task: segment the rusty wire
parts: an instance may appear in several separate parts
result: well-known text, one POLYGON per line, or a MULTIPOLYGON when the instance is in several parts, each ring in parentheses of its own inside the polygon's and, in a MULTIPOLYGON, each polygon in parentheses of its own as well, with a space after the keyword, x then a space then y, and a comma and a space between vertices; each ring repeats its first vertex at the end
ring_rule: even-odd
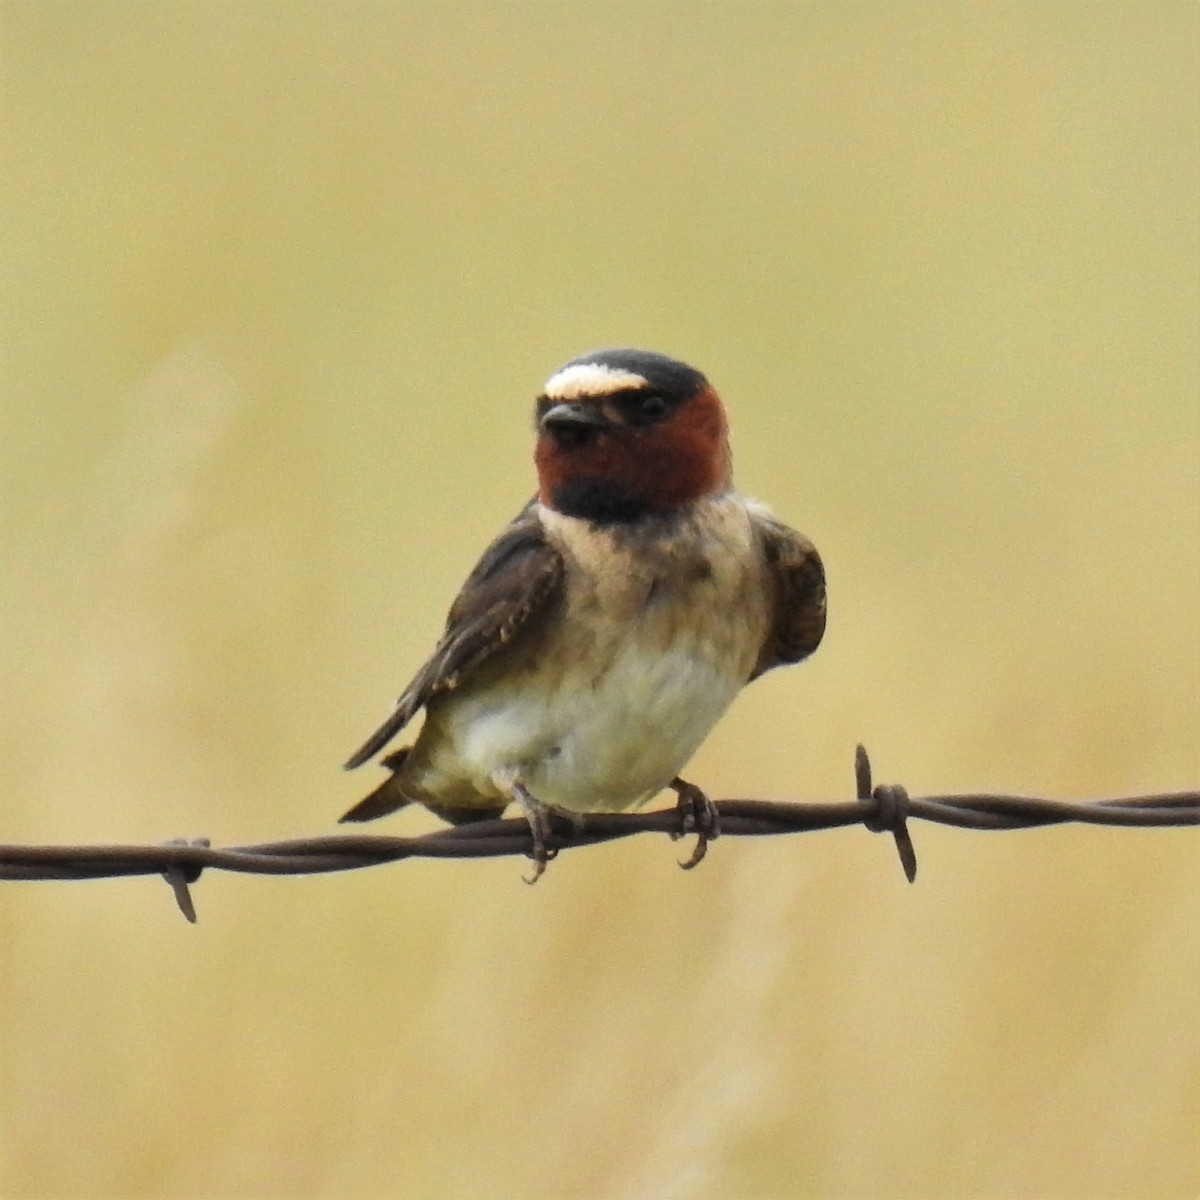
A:
MULTIPOLYGON (((205 839, 175 840, 159 845, 49 846, 0 845, 0 880, 75 880, 161 874, 171 886, 182 913, 193 923, 196 918, 188 887, 205 868, 253 874, 294 875, 354 870, 412 858, 484 858, 532 854, 532 840, 528 822, 520 818, 488 820, 413 837, 341 835, 217 849, 205 839)), ((762 836, 832 829, 863 823, 872 831, 892 833, 906 878, 916 880, 916 856, 906 824, 910 817, 971 830, 1010 830, 1073 822, 1103 825, 1155 827, 1200 825, 1200 791, 1075 802, 1006 795, 974 794, 910 797, 900 785, 872 786, 870 762, 862 746, 855 751, 856 800, 808 803, 726 799, 716 802, 722 836, 762 836)), ((680 837, 680 813, 675 808, 638 813, 588 813, 570 823, 555 824, 555 851, 654 832, 680 837)))

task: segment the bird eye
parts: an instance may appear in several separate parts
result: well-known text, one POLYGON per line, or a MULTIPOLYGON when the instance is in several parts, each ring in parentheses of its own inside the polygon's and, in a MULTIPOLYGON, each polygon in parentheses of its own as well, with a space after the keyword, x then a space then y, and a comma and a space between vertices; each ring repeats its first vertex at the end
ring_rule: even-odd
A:
POLYGON ((649 393, 640 398, 639 411, 642 418, 651 421, 660 419, 666 414, 670 406, 667 400, 662 396, 656 393, 649 393))

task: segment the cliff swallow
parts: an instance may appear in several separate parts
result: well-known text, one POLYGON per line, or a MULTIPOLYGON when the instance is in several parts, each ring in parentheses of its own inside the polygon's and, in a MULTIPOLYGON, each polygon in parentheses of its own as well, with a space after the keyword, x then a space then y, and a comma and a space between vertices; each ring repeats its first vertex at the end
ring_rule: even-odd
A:
POLYGON ((826 610, 824 572, 814 545, 732 487, 727 419, 722 401, 701 372, 658 353, 610 348, 577 357, 553 374, 536 403, 538 493, 485 552, 451 607, 443 636, 384 722, 345 764, 357 768, 382 750, 424 708, 426 719, 414 743, 383 758, 390 777, 340 819, 358 823, 417 802, 453 824, 491 818, 515 801, 531 824, 536 879, 551 856, 551 815, 636 808, 667 787, 677 791, 686 826, 701 834, 692 866, 716 832, 715 809, 679 772, 744 685, 773 668, 805 659, 823 638, 826 610))

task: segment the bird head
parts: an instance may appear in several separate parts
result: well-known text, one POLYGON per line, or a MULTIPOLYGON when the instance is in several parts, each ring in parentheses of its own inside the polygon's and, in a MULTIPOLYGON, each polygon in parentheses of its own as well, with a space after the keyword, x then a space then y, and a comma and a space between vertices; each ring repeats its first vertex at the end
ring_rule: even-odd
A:
POLYGON ((550 378, 536 404, 537 444, 535 454, 541 503, 560 512, 602 524, 623 524, 646 516, 666 513, 729 488, 731 471, 727 421, 721 399, 701 373, 683 363, 652 352, 629 349, 607 349, 583 355, 565 364, 550 378))

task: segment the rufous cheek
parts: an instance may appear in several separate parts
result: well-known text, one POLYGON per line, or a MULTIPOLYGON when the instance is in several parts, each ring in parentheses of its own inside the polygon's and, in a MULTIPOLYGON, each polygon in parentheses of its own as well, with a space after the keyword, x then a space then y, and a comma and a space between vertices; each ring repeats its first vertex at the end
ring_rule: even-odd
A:
POLYGON ((653 476, 652 490, 664 507, 674 506, 725 489, 730 481, 727 427, 723 405, 711 387, 706 387, 683 407, 676 416, 654 430, 643 451, 647 481, 653 476))

